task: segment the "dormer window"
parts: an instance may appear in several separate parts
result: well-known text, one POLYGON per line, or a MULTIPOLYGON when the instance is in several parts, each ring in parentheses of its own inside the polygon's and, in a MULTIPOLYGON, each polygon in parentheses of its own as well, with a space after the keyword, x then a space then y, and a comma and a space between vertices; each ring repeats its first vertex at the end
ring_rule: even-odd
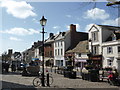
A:
POLYGON ((116 40, 116 35, 114 34, 113 33, 112 38, 113 41, 116 40))

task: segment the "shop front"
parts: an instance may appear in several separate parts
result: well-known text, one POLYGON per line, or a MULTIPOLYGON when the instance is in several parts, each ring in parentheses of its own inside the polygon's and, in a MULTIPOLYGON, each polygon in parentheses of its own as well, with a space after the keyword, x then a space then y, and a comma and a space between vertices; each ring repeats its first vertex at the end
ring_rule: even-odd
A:
POLYGON ((91 56, 89 60, 90 60, 90 62, 94 67, 95 68, 102 68, 102 55, 93 55, 95 56, 91 56))
POLYGON ((75 64, 76 68, 81 70, 87 63, 87 59, 75 59, 75 64))

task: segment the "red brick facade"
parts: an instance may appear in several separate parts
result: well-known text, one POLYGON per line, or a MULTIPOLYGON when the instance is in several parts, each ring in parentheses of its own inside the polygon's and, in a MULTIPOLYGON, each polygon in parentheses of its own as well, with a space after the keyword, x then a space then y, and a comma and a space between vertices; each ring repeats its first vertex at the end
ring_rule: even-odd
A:
POLYGON ((53 58, 54 56, 54 47, 53 43, 52 43, 47 44, 46 42, 44 49, 44 53, 45 57, 53 58))

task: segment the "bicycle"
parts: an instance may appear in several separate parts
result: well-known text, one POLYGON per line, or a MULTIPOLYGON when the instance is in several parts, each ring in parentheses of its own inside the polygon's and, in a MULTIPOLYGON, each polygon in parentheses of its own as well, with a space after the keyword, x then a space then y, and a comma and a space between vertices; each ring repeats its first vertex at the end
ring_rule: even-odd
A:
MULTIPOLYGON (((38 75, 40 76, 34 78, 33 81, 33 86, 38 87, 38 86, 42 86, 42 74, 38 75)), ((52 85, 53 81, 53 79, 52 74, 49 74, 49 85, 52 85)), ((46 87, 47 85, 47 77, 48 76, 44 75, 44 79, 45 81, 44 82, 46 87)))

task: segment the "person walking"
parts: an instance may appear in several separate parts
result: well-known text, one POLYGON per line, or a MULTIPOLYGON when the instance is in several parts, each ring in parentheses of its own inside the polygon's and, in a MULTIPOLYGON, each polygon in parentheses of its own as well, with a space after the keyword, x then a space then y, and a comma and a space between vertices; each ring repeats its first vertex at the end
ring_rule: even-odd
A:
POLYGON ((12 72, 15 72, 16 71, 16 67, 15 64, 12 64, 11 66, 12 72))

